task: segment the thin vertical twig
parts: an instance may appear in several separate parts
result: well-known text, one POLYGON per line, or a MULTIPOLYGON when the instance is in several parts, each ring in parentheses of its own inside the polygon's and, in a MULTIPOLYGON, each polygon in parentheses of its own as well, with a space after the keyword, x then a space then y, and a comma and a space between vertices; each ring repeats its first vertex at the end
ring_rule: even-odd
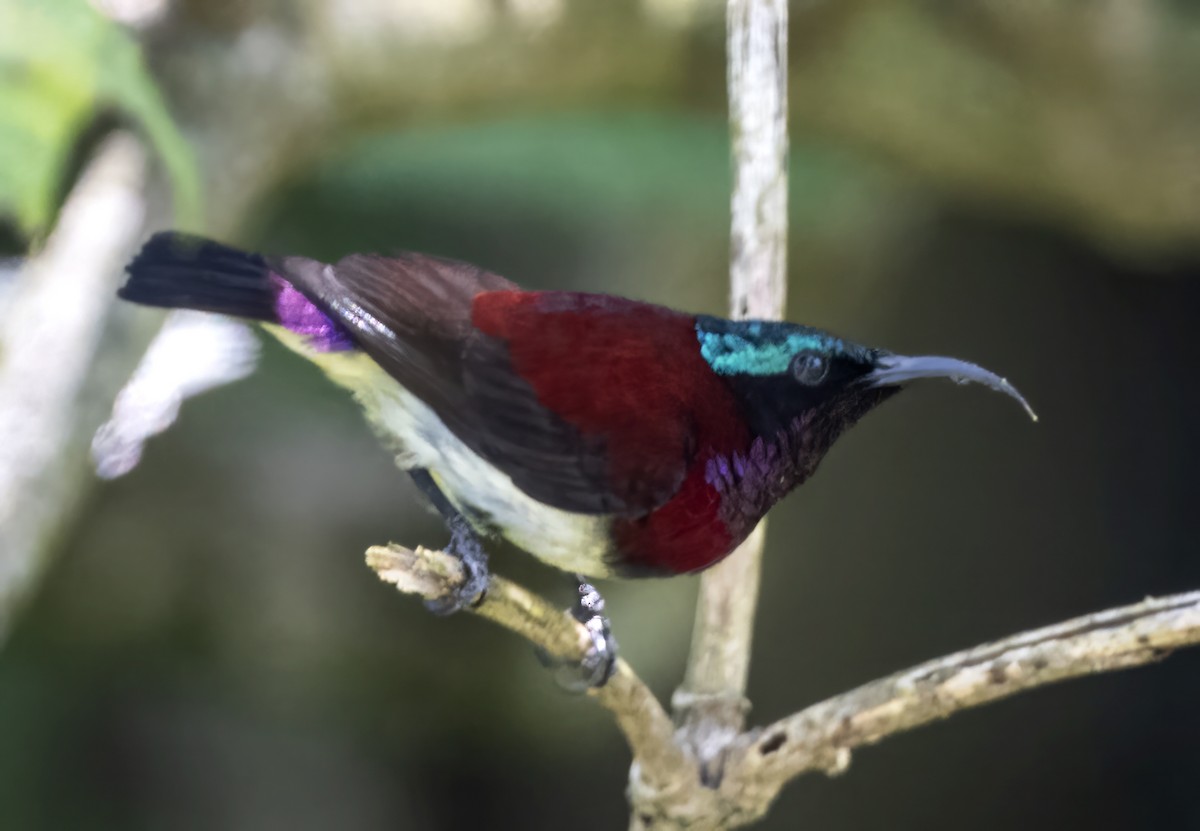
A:
MULTIPOLYGON (((731 308, 734 318, 779 319, 783 317, 786 295, 787 190, 787 0, 729 0, 727 10, 728 84, 733 173, 731 209, 731 308)), ((719 766, 722 752, 742 729, 749 706, 745 696, 765 528, 764 523, 725 561, 706 572, 701 581, 694 633, 685 680, 672 702, 685 739, 703 767, 719 766)))

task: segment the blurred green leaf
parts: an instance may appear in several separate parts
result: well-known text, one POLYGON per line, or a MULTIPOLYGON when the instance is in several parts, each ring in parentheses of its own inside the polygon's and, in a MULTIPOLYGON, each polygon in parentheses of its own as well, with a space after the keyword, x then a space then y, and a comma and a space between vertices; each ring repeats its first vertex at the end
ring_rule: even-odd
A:
POLYGON ((95 11, 83 0, 0 0, 0 214, 14 215, 23 232, 36 235, 46 227, 54 215, 63 172, 79 134, 99 108, 112 107, 131 118, 140 127, 164 163, 174 189, 177 225, 192 226, 199 221, 199 184, 191 152, 174 125, 154 83, 144 67, 138 46, 121 28, 95 11))

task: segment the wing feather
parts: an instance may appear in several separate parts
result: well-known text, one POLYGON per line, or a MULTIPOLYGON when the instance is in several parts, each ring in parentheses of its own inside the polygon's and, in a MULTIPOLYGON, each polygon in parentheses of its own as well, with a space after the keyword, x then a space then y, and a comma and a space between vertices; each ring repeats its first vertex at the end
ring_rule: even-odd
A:
MULTIPOLYGON (((347 328, 355 342, 395 379, 428 404, 463 442, 513 479, 515 484, 533 498, 563 510, 589 514, 644 515, 670 498, 681 483, 689 460, 681 448, 668 448, 670 463, 641 471, 636 460, 613 458, 624 451, 619 436, 606 435, 604 429, 582 429, 547 407, 532 384, 514 366, 510 340, 479 330, 472 319, 476 297, 498 293, 531 297, 506 279, 466 263, 411 252, 392 257, 352 255, 331 266, 303 258, 282 258, 271 263, 308 298, 347 328)), ((572 345, 558 340, 542 358, 550 363, 561 362, 565 373, 573 366, 572 345)))

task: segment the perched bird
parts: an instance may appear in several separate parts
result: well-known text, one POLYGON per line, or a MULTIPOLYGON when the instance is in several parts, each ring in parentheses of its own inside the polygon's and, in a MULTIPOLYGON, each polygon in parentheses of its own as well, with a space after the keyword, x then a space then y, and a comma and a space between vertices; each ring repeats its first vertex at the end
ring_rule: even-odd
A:
MULTIPOLYGON (((373 428, 445 518, 452 536, 448 551, 462 559, 468 580, 438 611, 451 612, 479 597, 488 582, 481 537, 499 536, 564 571, 595 577, 676 575, 705 569, 730 553, 778 500, 809 477, 833 442, 858 419, 914 379, 936 377, 979 382, 1027 403, 1007 381, 973 364, 942 357, 906 357, 856 344, 811 327, 779 322, 724 320, 608 295, 563 291, 528 291, 477 266, 423 254, 349 255, 333 265, 298 256, 263 257, 204 239, 168 232, 154 235, 130 264, 120 297, 147 305, 218 312, 261 322, 289 347, 314 363, 358 399, 373 428)), ((611 653, 606 631, 595 648, 611 653)))

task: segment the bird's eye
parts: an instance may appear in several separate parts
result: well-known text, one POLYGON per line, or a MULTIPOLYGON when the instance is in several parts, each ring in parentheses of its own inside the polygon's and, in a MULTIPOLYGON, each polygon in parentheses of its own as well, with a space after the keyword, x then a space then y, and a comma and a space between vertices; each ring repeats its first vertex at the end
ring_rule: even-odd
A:
POLYGON ((804 351, 795 355, 791 362, 791 373, 798 382, 807 386, 816 386, 823 382, 829 372, 829 362, 823 355, 814 351, 804 351))

